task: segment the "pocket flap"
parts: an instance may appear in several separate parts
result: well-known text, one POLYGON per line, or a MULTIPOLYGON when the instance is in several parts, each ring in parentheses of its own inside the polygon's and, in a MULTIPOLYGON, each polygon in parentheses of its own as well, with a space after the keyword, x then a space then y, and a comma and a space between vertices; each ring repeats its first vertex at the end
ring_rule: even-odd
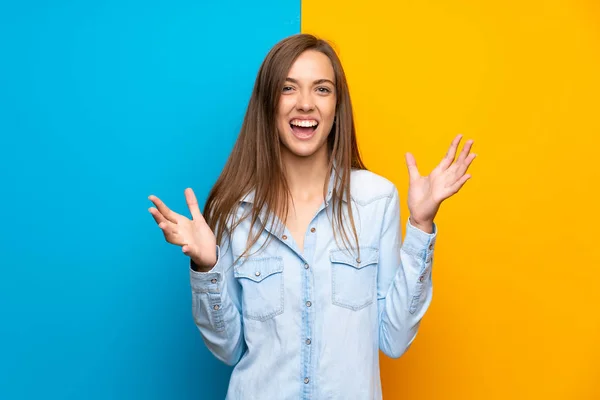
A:
POLYGON ((347 249, 332 250, 330 253, 330 261, 333 262, 346 264, 358 269, 378 262, 378 249, 370 247, 360 247, 360 258, 358 255, 358 251, 353 248, 351 254, 347 249))
POLYGON ((269 276, 283 271, 283 264, 282 257, 260 257, 256 258, 251 258, 245 259, 241 264, 234 266, 234 276, 237 278, 246 278, 256 282, 260 282, 269 276))

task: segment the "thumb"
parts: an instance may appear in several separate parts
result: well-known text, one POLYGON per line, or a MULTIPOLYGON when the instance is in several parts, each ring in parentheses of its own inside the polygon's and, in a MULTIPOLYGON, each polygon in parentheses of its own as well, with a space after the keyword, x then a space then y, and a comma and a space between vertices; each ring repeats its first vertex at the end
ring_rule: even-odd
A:
POLYGON ((405 155, 406 162, 408 170, 409 176, 409 181, 413 181, 421 176, 420 175, 417 167, 415 158, 414 157, 411 153, 407 152, 405 155))

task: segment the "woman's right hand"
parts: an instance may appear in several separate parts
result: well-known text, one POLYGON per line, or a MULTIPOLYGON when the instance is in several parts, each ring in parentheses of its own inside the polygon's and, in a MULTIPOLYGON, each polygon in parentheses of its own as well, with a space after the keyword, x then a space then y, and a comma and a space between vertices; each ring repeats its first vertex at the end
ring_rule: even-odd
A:
POLYGON ((172 211, 157 197, 153 195, 149 196, 149 200, 156 206, 148 209, 161 229, 167 242, 176 245, 181 246, 183 253, 189 256, 196 265, 204 270, 210 270, 216 263, 216 239, 214 234, 206 222, 200 211, 196 197, 192 189, 188 188, 185 192, 186 201, 192 217, 191 219, 172 211))

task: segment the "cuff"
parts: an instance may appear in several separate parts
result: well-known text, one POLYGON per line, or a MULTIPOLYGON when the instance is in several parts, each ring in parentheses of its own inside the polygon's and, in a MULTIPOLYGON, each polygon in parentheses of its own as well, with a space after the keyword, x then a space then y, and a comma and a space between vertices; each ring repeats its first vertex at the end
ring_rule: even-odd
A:
POLYGON ((222 264, 220 261, 221 258, 220 253, 220 247, 216 245, 217 260, 212 269, 206 272, 195 271, 194 268, 195 265, 190 258, 190 278, 193 289, 198 292, 214 292, 218 291, 219 286, 223 278, 222 264))
POLYGON ((403 250, 420 258, 426 263, 431 262, 432 255, 434 251, 437 234, 437 227, 435 223, 433 223, 433 232, 430 234, 417 228, 411 224, 409 219, 406 225, 406 236, 402 246, 403 250))

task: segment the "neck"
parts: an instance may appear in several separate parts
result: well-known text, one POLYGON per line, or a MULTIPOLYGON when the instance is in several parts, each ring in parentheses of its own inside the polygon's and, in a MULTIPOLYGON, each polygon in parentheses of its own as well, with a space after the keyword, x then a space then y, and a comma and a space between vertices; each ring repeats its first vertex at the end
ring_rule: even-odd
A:
POLYGON ((328 157, 327 146, 325 145, 312 155, 307 157, 299 157, 293 154, 288 151, 282 152, 282 158, 285 170, 285 174, 290 190, 294 202, 304 202, 322 198, 323 194, 323 187, 329 178, 328 173, 328 157))

